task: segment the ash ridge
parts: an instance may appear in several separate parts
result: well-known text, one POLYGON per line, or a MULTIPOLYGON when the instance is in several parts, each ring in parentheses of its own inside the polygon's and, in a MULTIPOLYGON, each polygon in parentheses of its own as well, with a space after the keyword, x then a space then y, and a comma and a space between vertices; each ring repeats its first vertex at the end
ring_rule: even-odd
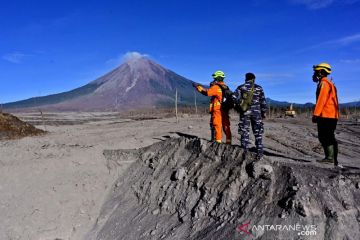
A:
POLYGON ((109 171, 113 171, 124 162, 134 161, 124 174, 119 177, 111 189, 94 227, 85 238, 90 240, 101 239, 210 239, 356 239, 360 239, 359 223, 360 219, 360 192, 359 188, 360 178, 358 172, 343 172, 314 166, 265 161, 255 162, 252 154, 244 161, 241 157, 243 151, 240 147, 214 143, 202 139, 181 136, 177 138, 171 138, 138 150, 105 150, 104 153, 109 171), (307 238, 290 231, 250 231, 251 236, 240 231, 239 226, 246 223, 257 225, 287 225, 292 224, 317 225, 316 235, 307 238))

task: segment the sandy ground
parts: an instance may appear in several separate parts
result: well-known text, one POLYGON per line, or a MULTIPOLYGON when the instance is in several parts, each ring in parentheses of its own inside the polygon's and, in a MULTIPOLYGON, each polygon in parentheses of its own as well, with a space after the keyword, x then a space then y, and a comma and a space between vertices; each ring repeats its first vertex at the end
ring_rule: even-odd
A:
MULTIPOLYGON (((127 149, 140 148, 161 140, 165 136, 178 132, 190 134, 209 139, 208 116, 197 117, 185 115, 181 117, 177 124, 175 118, 144 120, 121 119, 116 113, 54 113, 45 114, 43 119, 37 114, 15 114, 20 118, 33 124, 42 129, 49 131, 48 135, 37 137, 27 137, 19 140, 5 141, 0 141, 0 239, 82 239, 93 225, 111 186, 121 173, 127 169, 126 165, 115 172, 108 169, 103 154, 104 149, 127 149)), ((308 119, 296 118, 298 119, 274 119, 266 120, 265 125, 264 144, 266 148, 266 158, 276 161, 290 161, 300 164, 317 164, 314 160, 322 158, 322 150, 316 138, 316 126, 308 119)), ((360 124, 355 121, 341 121, 337 131, 340 153, 339 162, 349 169, 358 169, 360 160, 360 124)), ((233 144, 239 144, 237 129, 238 116, 232 116, 233 144)))

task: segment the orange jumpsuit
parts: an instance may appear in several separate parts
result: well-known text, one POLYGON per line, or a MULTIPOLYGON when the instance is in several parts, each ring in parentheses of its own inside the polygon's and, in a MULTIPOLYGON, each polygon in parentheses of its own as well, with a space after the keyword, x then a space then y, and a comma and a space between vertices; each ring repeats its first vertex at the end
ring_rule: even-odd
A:
POLYGON ((222 131, 223 129, 226 135, 226 142, 227 144, 231 144, 231 137, 232 139, 230 127, 229 113, 221 109, 222 95, 222 91, 220 87, 216 84, 225 84, 222 82, 217 82, 219 83, 215 84, 208 89, 206 89, 199 85, 196 89, 201 93, 207 96, 213 97, 211 99, 209 110, 211 117, 210 124, 211 122, 215 130, 215 141, 219 143, 221 143, 222 139, 222 131))
POLYGON ((329 154, 329 147, 333 149, 333 158, 335 166, 338 165, 337 157, 338 153, 338 143, 335 137, 335 132, 337 124, 339 117, 339 107, 336 88, 333 83, 325 77, 323 77, 318 84, 316 95, 316 105, 313 114, 316 118, 317 125, 318 131, 318 138, 325 151, 325 158, 328 158, 329 154))
POLYGON ((317 91, 317 99, 316 104, 313 115, 318 117, 325 118, 339 119, 339 107, 336 88, 335 87, 333 83, 325 77, 323 77, 320 82, 317 91))

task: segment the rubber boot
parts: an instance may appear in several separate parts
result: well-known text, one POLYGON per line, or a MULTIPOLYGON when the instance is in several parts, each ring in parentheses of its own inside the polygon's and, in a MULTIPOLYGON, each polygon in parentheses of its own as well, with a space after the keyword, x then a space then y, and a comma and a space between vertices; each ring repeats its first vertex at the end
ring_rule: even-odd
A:
POLYGON ((325 154, 325 158, 321 160, 317 161, 320 163, 330 164, 334 164, 334 145, 331 145, 324 147, 325 154))
POLYGON ((334 165, 336 166, 340 165, 338 163, 338 144, 337 141, 334 145, 334 165))
POLYGON ((328 151, 326 146, 323 146, 323 150, 325 155, 325 159, 329 158, 328 157, 328 151))

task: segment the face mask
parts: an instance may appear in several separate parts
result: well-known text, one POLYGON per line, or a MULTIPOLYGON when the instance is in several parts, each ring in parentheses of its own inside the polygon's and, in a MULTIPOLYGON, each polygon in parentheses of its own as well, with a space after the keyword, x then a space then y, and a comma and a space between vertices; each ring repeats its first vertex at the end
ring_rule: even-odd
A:
POLYGON ((317 83, 318 82, 320 81, 323 76, 322 75, 320 71, 314 71, 314 73, 312 77, 313 82, 317 83))
POLYGON ((320 81, 320 77, 315 74, 312 76, 313 83, 314 82, 316 83, 320 81))

